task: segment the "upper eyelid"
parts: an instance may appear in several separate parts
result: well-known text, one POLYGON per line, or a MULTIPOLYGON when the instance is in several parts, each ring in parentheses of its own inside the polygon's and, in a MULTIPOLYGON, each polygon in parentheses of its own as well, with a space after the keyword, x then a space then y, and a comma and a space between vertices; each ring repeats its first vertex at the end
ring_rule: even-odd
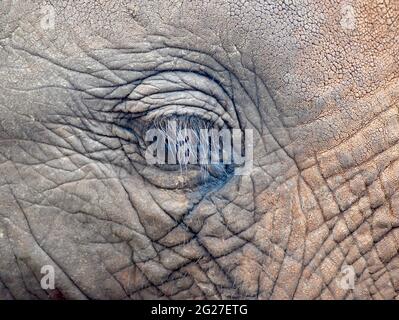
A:
POLYGON ((196 74, 180 72, 168 71, 146 79, 135 87, 129 95, 113 108, 114 112, 121 112, 135 114, 139 114, 149 112, 166 104, 172 105, 175 101, 178 106, 181 102, 185 100, 187 107, 194 107, 203 108, 209 112, 213 112, 220 117, 225 117, 233 128, 236 122, 234 102, 218 84, 212 83, 209 79, 196 74))
POLYGON ((123 104, 117 105, 114 109, 114 111, 120 111, 126 113, 131 113, 132 115, 146 113, 158 110, 166 106, 177 106, 175 107, 183 106, 202 109, 205 111, 212 112, 221 116, 226 114, 225 110, 218 106, 216 100, 212 97, 205 96, 200 92, 196 92, 194 89, 189 91, 181 92, 175 92, 161 93, 146 97, 139 101, 135 102, 130 102, 128 101, 123 104))
POLYGON ((142 117, 142 119, 149 122, 155 119, 163 117, 168 117, 172 115, 181 116, 192 116, 200 118, 206 121, 208 121, 216 126, 221 128, 225 125, 230 125, 223 117, 210 111, 200 110, 193 110, 192 108, 188 108, 180 112, 176 110, 171 109, 161 110, 163 109, 156 110, 159 112, 153 112, 146 115, 142 117))
MULTIPOLYGON (((178 89, 191 88, 215 99, 220 108, 216 109, 216 104, 208 104, 203 106, 215 112, 217 116, 228 118, 229 127, 238 128, 242 126, 240 115, 240 105, 244 100, 236 100, 237 92, 241 87, 233 70, 231 70, 211 54, 197 50, 167 46, 163 43, 149 45, 143 42, 144 48, 140 49, 140 42, 133 48, 108 48, 98 51, 93 51, 92 57, 94 61, 98 61, 101 66, 103 75, 111 81, 104 82, 100 80, 92 82, 93 86, 83 89, 89 96, 84 97, 87 106, 96 110, 112 121, 124 114, 131 115, 132 120, 150 111, 147 105, 140 110, 136 108, 137 102, 144 97, 138 93, 146 86, 159 87, 163 83, 166 90, 158 90, 165 92, 169 91, 173 94, 178 89), (190 83, 190 79, 194 82, 199 79, 208 84, 201 87, 195 86, 190 83)), ((164 96, 154 94, 153 98, 160 98, 160 104, 169 105, 170 101, 164 96)), ((197 104, 197 108, 208 109, 197 104)), ((187 106, 182 105, 182 109, 188 109, 187 106)))
POLYGON ((219 97, 219 101, 223 100, 227 101, 232 99, 231 95, 219 84, 214 81, 212 86, 210 86, 211 82, 208 77, 204 77, 203 75, 191 72, 172 70, 148 76, 130 83, 121 84, 113 86, 94 87, 86 90, 88 94, 107 100, 116 100, 120 99, 131 100, 137 100, 145 96, 157 93, 161 90, 161 92, 167 92, 168 89, 178 88, 183 89, 196 89, 206 94, 219 97))

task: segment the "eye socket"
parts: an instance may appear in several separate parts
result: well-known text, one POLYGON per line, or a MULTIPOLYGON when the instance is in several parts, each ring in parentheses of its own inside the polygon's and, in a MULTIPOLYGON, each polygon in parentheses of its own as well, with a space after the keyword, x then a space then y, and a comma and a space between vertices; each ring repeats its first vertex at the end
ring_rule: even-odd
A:
POLYGON ((146 78, 142 81, 125 97, 110 109, 117 115, 118 124, 114 126, 114 133, 121 140, 125 154, 137 171, 155 184, 169 188, 181 188, 225 181, 231 176, 235 166, 232 163, 232 136, 228 129, 239 127, 238 118, 234 111, 234 103, 228 93, 217 83, 210 78, 193 72, 174 71, 160 73, 146 78), (231 157, 229 161, 225 161, 226 155, 231 157))

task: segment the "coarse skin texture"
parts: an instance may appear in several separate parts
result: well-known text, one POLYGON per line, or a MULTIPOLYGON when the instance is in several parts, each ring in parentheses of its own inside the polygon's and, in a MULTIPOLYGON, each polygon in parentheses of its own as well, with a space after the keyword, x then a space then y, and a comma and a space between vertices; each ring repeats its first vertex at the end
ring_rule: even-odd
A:
POLYGON ((399 299, 399 0, 284 0, 131 0, 74 0, 64 1, 2 0, 0 8, 0 299, 399 299), (138 113, 158 112, 170 105, 177 105, 175 112, 190 115, 194 112, 219 117, 232 128, 252 129, 254 133, 254 166, 249 175, 231 177, 212 184, 201 183, 188 173, 166 171, 144 163, 138 142, 125 127, 139 127, 138 113), (41 288, 41 267, 52 264, 56 277, 54 290, 41 288), (340 286, 341 268, 347 265, 355 269, 355 287, 349 290, 340 286), (55 11, 55 28, 43 28, 44 7, 55 11))

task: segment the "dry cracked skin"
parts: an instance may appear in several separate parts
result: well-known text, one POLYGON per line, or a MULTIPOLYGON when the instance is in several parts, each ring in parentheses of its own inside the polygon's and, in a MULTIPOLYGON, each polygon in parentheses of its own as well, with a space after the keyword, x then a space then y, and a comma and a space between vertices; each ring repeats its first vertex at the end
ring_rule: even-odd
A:
POLYGON ((2 0, 0 10, 0 299, 385 299, 399 299, 399 2, 395 0, 316 0, 156 0, 68 1, 2 0), (198 179, 198 168, 179 170, 151 165, 143 160, 142 130, 167 114, 190 123, 220 123, 225 127, 253 131, 253 167, 247 175, 234 175, 228 170, 209 179, 198 179), (43 266, 52 266, 55 276, 54 287, 43 287, 43 266), (345 286, 343 271, 350 269, 354 286, 345 286))

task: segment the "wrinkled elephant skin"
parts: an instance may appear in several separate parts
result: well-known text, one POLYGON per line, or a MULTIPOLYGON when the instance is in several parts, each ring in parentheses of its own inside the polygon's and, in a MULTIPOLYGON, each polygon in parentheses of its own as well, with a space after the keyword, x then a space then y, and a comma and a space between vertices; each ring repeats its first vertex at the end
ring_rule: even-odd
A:
POLYGON ((244 0, 142 1, 138 0, 88 1, 18 1, 4 0, 0 8, 0 299, 395 299, 399 297, 399 1, 276 1, 244 0), (230 129, 250 130, 253 134, 253 164, 247 174, 234 174, 223 166, 223 174, 208 174, 204 180, 196 167, 179 170, 145 162, 142 131, 167 115, 194 126, 200 123, 217 124, 230 129), (46 265, 54 270, 54 286, 43 280, 46 265))

